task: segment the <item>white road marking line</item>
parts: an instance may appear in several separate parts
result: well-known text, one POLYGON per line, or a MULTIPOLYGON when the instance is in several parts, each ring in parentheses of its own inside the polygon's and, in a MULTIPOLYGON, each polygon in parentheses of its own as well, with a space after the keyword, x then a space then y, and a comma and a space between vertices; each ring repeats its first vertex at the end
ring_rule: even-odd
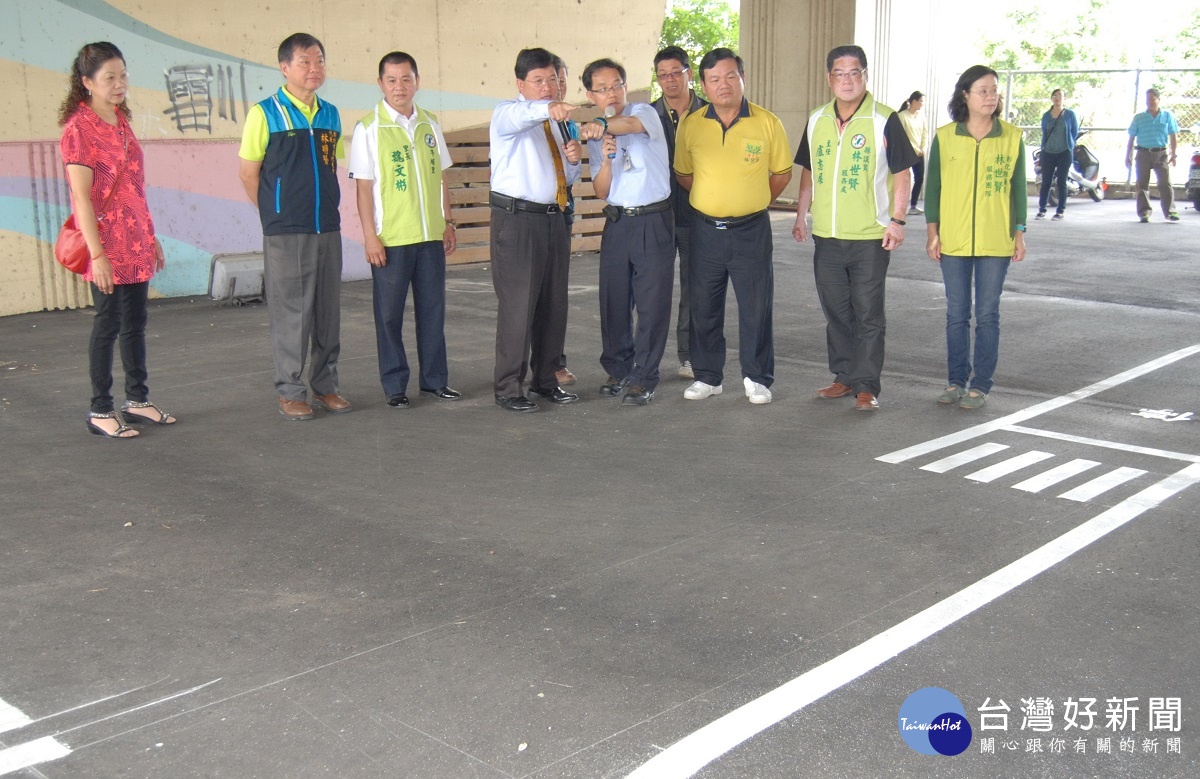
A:
POLYGON ((628 779, 672 779, 688 777, 738 745, 861 676, 1005 594, 1062 561, 1184 489, 1200 481, 1200 464, 1193 464, 1165 478, 1003 568, 848 651, 723 716, 678 741, 629 774, 628 779))
POLYGON ((1200 455, 1187 454, 1154 448, 1131 445, 1043 430, 1016 425, 1012 425, 1003 429, 1007 431, 1105 448, 1189 462, 1200 462, 1200 455))
POLYGON ((78 730, 144 709, 178 698, 189 695, 223 680, 218 678, 193 687, 158 699, 147 703, 143 704, 73 727, 58 731, 55 735, 60 735, 78 730))
POLYGON ((1051 453, 1033 450, 1019 455, 967 475, 965 478, 982 483, 988 483, 1019 470, 1055 456, 1051 453))
POLYGON ((32 766, 60 758, 70 753, 70 748, 64 745, 52 737, 44 737, 36 740, 5 749, 0 750, 0 775, 11 773, 32 766))
POLYGON ((0 698, 0 733, 23 727, 31 722, 31 719, 18 709, 0 698))
POLYGON ((1016 489, 1036 493, 1056 484, 1100 465, 1100 462, 1083 459, 1075 459, 1069 462, 1021 482, 1012 486, 1016 489))
POLYGON ((1129 467, 1121 467, 1095 478, 1088 482, 1058 496, 1058 497, 1080 502, 1086 502, 1100 495, 1109 490, 1145 474, 1147 471, 1129 467))
POLYGON ((877 460, 893 464, 902 462, 1003 429, 1115 387, 1200 352, 1200 343, 1171 353, 1066 395, 1051 399, 998 419, 878 457, 877 460))
POLYGON ((987 443, 950 456, 921 467, 922 470, 938 473, 944 473, 957 467, 980 459, 1008 448, 1006 444, 992 443, 987 443))

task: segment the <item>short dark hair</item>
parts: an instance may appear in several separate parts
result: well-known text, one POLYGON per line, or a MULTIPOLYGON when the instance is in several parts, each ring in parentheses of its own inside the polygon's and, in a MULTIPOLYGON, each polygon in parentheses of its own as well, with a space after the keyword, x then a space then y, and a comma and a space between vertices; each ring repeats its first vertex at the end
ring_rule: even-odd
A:
POLYGON ((559 55, 552 55, 553 61, 553 66, 556 72, 561 71, 568 72, 568 67, 565 61, 559 55))
POLYGON ((531 70, 547 68, 553 68, 557 71, 555 55, 543 48, 528 48, 522 50, 518 53, 514 70, 516 77, 520 80, 524 81, 531 70))
MULTIPOLYGON (((971 88, 978 80, 989 75, 998 78, 997 72, 989 67, 982 65, 975 65, 964 71, 957 81, 953 96, 948 104, 948 109, 951 119, 956 122, 966 121, 969 115, 966 99, 964 93, 969 92, 971 88)), ((998 117, 1001 112, 1001 102, 998 102, 992 117, 998 117)))
POLYGON ((315 45, 320 49, 322 56, 326 55, 322 42, 314 36, 306 33, 295 33, 285 38, 278 48, 278 63, 291 62, 296 51, 310 48, 315 45))
POLYGON ((1146 95, 1152 95, 1157 98, 1161 99, 1160 91, 1156 88, 1150 88, 1146 90, 1146 95))
POLYGON ((623 66, 610 58, 601 58, 590 63, 585 67, 581 79, 585 88, 590 91, 592 87, 592 81, 594 73, 598 70, 608 68, 614 69, 618 72, 622 82, 626 82, 626 72, 623 66))
POLYGON ((712 50, 705 54, 702 59, 699 66, 699 73, 701 81, 703 83, 705 71, 714 67, 720 61, 728 59, 732 59, 736 62, 739 75, 744 76, 744 60, 730 49, 725 47, 720 47, 712 50))
POLYGON ((852 55, 858 60, 861 69, 868 70, 867 58, 865 52, 862 47, 852 44, 836 46, 828 54, 826 60, 826 68, 827 72, 832 72, 835 60, 852 55))
POLYGON ((419 72, 417 62, 410 54, 400 51, 394 51, 385 55, 379 62, 379 79, 384 75, 385 65, 397 65, 406 63, 410 65, 414 75, 419 77, 419 72))
POLYGON ((666 60, 678 60, 684 69, 690 69, 689 58, 687 52, 678 46, 668 46, 655 55, 653 62, 655 66, 666 60))

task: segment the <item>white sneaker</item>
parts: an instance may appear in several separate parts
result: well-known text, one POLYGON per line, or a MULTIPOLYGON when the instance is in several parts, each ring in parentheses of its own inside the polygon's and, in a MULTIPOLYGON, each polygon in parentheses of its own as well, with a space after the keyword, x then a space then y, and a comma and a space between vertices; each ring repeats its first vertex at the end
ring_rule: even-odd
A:
POLYGON ((677 377, 685 379, 694 379, 694 372, 690 360, 684 360, 681 364, 677 372, 677 377))
POLYGON ((686 389, 684 393, 685 399, 694 400, 704 399, 710 396, 718 395, 723 392, 723 386, 719 385, 713 386, 700 381, 696 381, 686 389))
POLYGON ((772 402, 772 394, 769 388, 753 381, 748 376, 744 380, 746 395, 750 403, 755 404, 766 404, 772 402))

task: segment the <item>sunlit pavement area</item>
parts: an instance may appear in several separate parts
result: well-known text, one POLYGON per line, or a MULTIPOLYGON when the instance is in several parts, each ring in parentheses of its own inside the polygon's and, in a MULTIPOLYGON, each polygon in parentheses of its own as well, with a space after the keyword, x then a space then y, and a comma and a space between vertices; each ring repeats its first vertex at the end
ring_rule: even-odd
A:
POLYGON ((792 214, 775 213, 775 380, 771 405, 748 404, 737 363, 736 307, 730 297, 725 394, 685 401, 672 336, 657 397, 643 409, 602 397, 596 255, 573 257, 567 351, 582 402, 519 416, 495 407, 491 393, 495 300, 487 265, 449 270, 447 335, 456 403, 418 397, 414 375, 409 411, 386 407, 378 381, 369 281, 344 285, 341 385, 355 410, 292 423, 276 413, 265 306, 219 306, 203 298, 152 303, 149 344, 152 398, 182 421, 121 442, 86 434, 88 310, 0 318, 4 510, 0 536, 0 771, 27 777, 624 777, 642 766, 640 776, 771 777, 1194 777, 1200 774, 1197 534, 1200 468, 1200 214, 1186 207, 1179 224, 1137 222, 1132 201, 1071 201, 1065 222, 1031 222, 1028 260, 1011 268, 1003 301, 1000 369, 988 405, 974 413, 934 402, 945 385, 944 300, 938 267, 924 255, 924 219, 912 216, 888 282, 887 358, 878 413, 855 413, 852 400, 819 400, 814 391, 828 382, 823 320, 812 283, 812 245, 791 240, 792 214), (959 756, 924 755, 905 744, 897 720, 907 696, 926 687, 945 688, 961 702, 974 737, 959 756), (1064 717, 1090 697, 1095 720, 1064 717), (787 684, 770 710, 752 703, 787 684))

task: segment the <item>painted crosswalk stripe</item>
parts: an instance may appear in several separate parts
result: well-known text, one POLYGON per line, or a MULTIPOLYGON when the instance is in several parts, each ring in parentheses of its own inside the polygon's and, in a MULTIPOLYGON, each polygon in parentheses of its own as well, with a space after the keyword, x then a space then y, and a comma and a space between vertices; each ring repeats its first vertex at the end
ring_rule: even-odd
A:
POLYGON ((1200 482, 1200 464, 1192 464, 1152 485, 999 570, 832 659, 728 713, 674 743, 629 774, 626 779, 680 779, 691 776, 733 748, 865 674, 944 629, 989 604, 1187 488, 1200 482))
POLYGON ((31 722, 30 718, 18 709, 0 698, 0 733, 23 727, 31 722))
POLYGON ((70 753, 71 749, 53 738, 48 736, 12 747, 0 750, 0 775, 11 773, 32 766, 60 758, 70 753))
POLYGON ((922 470, 938 473, 943 473, 958 467, 983 458, 1008 448, 1006 444, 992 443, 986 443, 947 457, 921 467, 922 470))
POLYGON ((978 482, 987 483, 1047 459, 1053 458, 1054 454, 1034 450, 1008 459, 1004 461, 967 475, 965 478, 978 482))
POLYGON ((1013 488, 1028 492, 1036 493, 1100 465, 1100 462, 1077 458, 1067 463, 1058 466, 1014 485, 1013 488))
POLYGON ((1145 474, 1147 471, 1129 467, 1121 467, 1100 476, 1061 495, 1058 497, 1079 502, 1086 502, 1109 490, 1145 474))

